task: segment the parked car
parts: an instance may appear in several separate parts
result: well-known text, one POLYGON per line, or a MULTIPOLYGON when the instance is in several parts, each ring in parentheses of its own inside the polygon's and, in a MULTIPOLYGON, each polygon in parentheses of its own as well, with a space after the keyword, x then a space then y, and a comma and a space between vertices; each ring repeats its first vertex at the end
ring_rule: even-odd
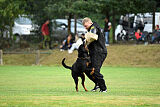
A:
POLYGON ((24 38, 24 39, 28 38, 28 36, 36 34, 34 32, 37 28, 38 30, 38 26, 34 25, 31 20, 32 19, 25 17, 21 16, 14 21, 13 31, 13 35, 17 36, 16 37, 16 41, 19 41, 20 38, 24 38))
MULTIPOLYGON (((38 25, 33 24, 33 23, 30 18, 29 18, 25 16, 20 16, 14 20, 14 24, 12 28, 12 33, 16 38, 16 42, 19 42, 20 38, 26 39, 27 38, 31 35, 33 35, 36 33, 34 32, 38 30, 38 25)), ((6 28, 6 31, 3 32, 4 38, 10 38, 9 30, 9 26, 6 26, 7 30, 6 28)))
MULTIPOLYGON (((68 20, 66 19, 54 19, 56 20, 52 20, 53 25, 52 23, 53 29, 53 34, 50 36, 54 37, 54 40, 59 41, 57 42, 64 40, 68 34, 68 20)), ((86 33, 87 31, 83 26, 81 23, 82 22, 77 21, 77 34, 80 35, 83 33, 86 33)), ((74 28, 75 24, 74 19, 71 19, 71 33, 74 34, 75 34, 74 28)))
MULTIPOLYGON (((55 19, 57 20, 53 20, 57 23, 58 26, 59 24, 58 28, 59 26, 58 30, 59 29, 67 30, 68 28, 68 20, 66 19, 55 19)), ((79 21, 77 21, 77 33, 79 34, 84 33, 88 32, 87 31, 79 21)), ((75 25, 74 19, 71 19, 71 33, 75 33, 74 29, 75 25)))
POLYGON ((33 28, 32 27, 32 21, 28 18, 24 17, 20 17, 18 18, 14 21, 13 34, 16 35, 29 35, 32 33, 30 32, 33 28))

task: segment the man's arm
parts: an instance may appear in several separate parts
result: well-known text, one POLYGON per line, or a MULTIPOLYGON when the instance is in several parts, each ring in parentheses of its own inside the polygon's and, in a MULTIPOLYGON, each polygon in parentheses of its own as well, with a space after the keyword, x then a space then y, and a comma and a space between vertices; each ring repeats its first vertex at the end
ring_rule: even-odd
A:
POLYGON ((109 26, 108 29, 109 31, 111 28, 111 23, 109 21, 108 26, 109 26))

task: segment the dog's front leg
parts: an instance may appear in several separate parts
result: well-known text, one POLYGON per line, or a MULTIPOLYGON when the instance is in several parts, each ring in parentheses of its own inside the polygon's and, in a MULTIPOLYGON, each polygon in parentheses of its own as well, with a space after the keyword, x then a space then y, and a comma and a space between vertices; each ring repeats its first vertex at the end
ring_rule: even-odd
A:
POLYGON ((87 91, 88 91, 84 84, 85 80, 85 75, 83 73, 81 77, 82 81, 82 85, 86 92, 87 91))

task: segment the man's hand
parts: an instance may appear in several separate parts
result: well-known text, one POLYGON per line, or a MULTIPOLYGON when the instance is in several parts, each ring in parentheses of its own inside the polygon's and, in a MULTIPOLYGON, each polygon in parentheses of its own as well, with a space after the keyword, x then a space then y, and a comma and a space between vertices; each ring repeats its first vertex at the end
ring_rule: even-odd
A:
POLYGON ((85 45, 85 49, 88 51, 89 51, 87 45, 85 45))
POLYGON ((95 73, 95 68, 92 68, 92 72, 91 70, 90 75, 93 75, 94 71, 95 73))

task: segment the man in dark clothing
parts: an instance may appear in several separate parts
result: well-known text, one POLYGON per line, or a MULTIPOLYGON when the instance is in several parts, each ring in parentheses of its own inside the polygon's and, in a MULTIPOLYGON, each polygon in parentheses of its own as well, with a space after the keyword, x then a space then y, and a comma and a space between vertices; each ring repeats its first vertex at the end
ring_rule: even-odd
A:
POLYGON ((104 30, 106 42, 106 46, 109 46, 109 33, 111 28, 111 24, 106 16, 105 21, 105 25, 104 30))
MULTIPOLYGON (((90 35, 91 39, 93 39, 92 36, 97 35, 98 38, 94 40, 90 43, 87 43, 89 51, 89 55, 91 60, 91 67, 95 69, 93 75, 95 78, 95 80, 93 81, 95 84, 95 86, 93 90, 91 91, 95 91, 99 88, 100 88, 100 92, 107 92, 107 88, 105 84, 105 82, 103 78, 103 76, 100 72, 100 69, 107 55, 107 49, 105 45, 105 37, 101 30, 101 29, 98 24, 92 22, 90 18, 84 18, 82 22, 84 26, 88 31, 89 33, 90 31, 91 37, 90 35)), ((85 74, 90 78, 91 76, 89 74, 85 74)), ((88 41, 90 40, 86 40, 86 42, 88 41)))

